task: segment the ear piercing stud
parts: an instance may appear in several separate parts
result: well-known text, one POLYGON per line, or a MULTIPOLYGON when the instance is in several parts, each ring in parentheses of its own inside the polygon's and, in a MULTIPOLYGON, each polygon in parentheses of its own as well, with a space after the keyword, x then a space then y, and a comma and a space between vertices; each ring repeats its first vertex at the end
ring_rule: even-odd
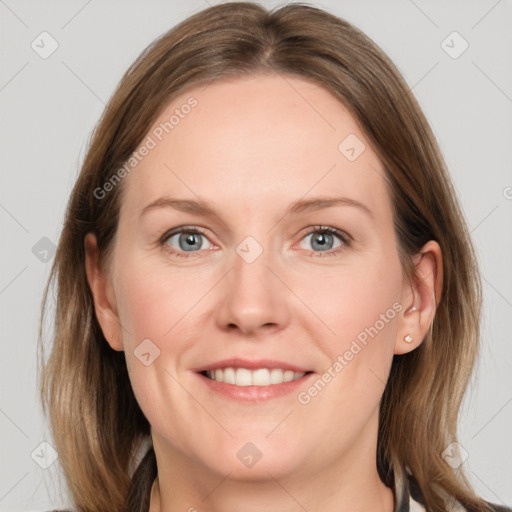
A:
POLYGON ((404 339, 406 342, 411 343, 413 340, 412 336, 409 334, 405 336, 404 339))

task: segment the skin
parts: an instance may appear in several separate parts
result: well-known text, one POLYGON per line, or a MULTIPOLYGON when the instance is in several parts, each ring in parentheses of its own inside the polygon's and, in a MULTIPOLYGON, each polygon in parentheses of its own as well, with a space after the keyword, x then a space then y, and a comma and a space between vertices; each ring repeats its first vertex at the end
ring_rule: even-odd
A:
POLYGON ((94 235, 85 237, 87 273, 99 322, 112 349, 124 350, 131 382, 139 404, 150 423, 159 472, 152 490, 150 511, 310 511, 393 511, 393 492, 379 480, 376 465, 378 408, 394 355, 413 351, 425 336, 435 312, 434 289, 440 298, 442 280, 440 247, 430 240, 414 258, 417 278, 409 283, 402 272, 382 164, 349 111, 325 89, 304 79, 269 74, 222 81, 186 91, 167 106, 148 134, 193 95, 199 103, 137 166, 123 181, 124 193, 110 268, 101 270, 94 235), (212 392, 191 369, 229 357, 266 358, 287 361, 316 372, 299 391, 307 390, 349 347, 358 334, 374 324, 397 301, 402 308, 306 406, 298 402, 296 392, 264 402, 239 402, 212 392), (206 218, 167 207, 153 208, 140 217, 143 207, 164 195, 195 200, 202 198, 214 206, 218 215, 206 218), (286 215, 287 207, 297 199, 341 195, 361 202, 371 210, 373 218, 358 207, 343 205, 286 215), (186 257, 174 256, 166 247, 180 251, 179 236, 159 241, 168 230, 182 226, 197 226, 205 230, 192 251, 181 251, 186 257), (318 225, 336 227, 354 238, 348 246, 334 235, 327 241, 331 256, 324 253, 308 230, 318 225), (367 147, 352 163, 337 148, 348 134, 355 134, 367 147), (149 339, 160 349, 160 356, 146 367, 133 353, 143 339, 149 339), (247 236, 252 236, 264 251, 249 264, 235 250, 247 236), (238 450, 251 441, 263 455, 250 469, 237 458, 238 450), (408 333, 414 342, 403 340, 408 333))

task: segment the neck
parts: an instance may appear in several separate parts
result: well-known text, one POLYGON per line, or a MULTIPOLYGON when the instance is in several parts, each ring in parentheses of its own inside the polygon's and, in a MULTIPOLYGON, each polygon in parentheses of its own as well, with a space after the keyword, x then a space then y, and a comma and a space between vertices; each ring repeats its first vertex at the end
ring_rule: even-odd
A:
POLYGON ((190 457, 176 451, 153 433, 154 446, 158 469, 158 475, 154 482, 151 493, 149 512, 239 512, 273 512, 277 510, 285 512, 359 512, 371 510, 375 512, 393 512, 395 508, 394 492, 379 479, 376 464, 376 441, 365 445, 362 439, 352 445, 343 455, 333 458, 331 463, 311 466, 305 464, 296 471, 277 474, 270 469, 251 479, 235 477, 229 472, 222 474, 192 461, 190 457))
POLYGON ((275 480, 265 483, 250 483, 230 482, 229 478, 219 479, 216 486, 212 487, 207 494, 200 495, 191 488, 186 489, 163 485, 163 493, 158 475, 152 486, 149 512, 175 512, 179 511, 196 512, 233 512, 241 510, 249 512, 262 512, 280 510, 284 512, 347 512, 361 512, 371 510, 377 512, 393 512, 395 508, 393 491, 382 483, 378 477, 355 488, 340 481, 338 488, 331 494, 325 494, 325 482, 316 480, 310 481, 306 488, 300 488, 291 481, 275 480))

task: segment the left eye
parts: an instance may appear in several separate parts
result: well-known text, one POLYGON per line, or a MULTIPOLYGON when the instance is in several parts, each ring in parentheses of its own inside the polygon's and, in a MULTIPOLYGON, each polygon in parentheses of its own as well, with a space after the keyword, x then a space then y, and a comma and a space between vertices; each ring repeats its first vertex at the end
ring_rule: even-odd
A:
POLYGON ((327 228, 316 228, 305 236, 302 240, 310 239, 311 247, 319 249, 320 252, 336 252, 336 250, 344 245, 347 241, 340 231, 333 228, 325 227, 327 228), (336 237, 338 240, 338 246, 333 247, 336 241, 336 237))

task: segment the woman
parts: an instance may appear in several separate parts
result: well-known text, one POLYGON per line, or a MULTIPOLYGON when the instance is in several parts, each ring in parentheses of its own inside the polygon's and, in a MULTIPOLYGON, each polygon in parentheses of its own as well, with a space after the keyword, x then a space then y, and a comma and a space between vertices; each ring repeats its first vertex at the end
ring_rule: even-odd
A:
POLYGON ((346 22, 317 8, 295 4, 270 12, 253 3, 230 3, 210 7, 186 20, 152 44, 127 71, 97 127, 71 197, 49 284, 57 284, 55 334, 50 355, 43 358, 42 395, 75 508, 86 511, 376 510, 389 511, 508 510, 478 498, 462 470, 464 449, 457 442, 457 415, 477 353, 481 295, 478 271, 470 238, 435 138, 410 90, 390 60, 364 34, 346 22))

